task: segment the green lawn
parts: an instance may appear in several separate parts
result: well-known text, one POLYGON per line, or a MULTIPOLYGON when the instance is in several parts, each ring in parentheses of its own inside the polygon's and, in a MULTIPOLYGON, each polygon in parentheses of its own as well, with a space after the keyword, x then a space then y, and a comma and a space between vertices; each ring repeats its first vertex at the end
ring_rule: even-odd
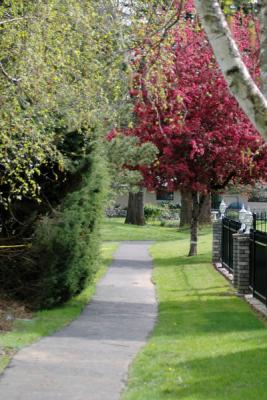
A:
POLYGON ((21 348, 39 339, 40 337, 48 335, 62 328, 68 324, 79 315, 94 293, 95 289, 95 282, 101 278, 105 272, 107 267, 111 262, 113 254, 117 246, 117 243, 105 243, 102 247, 102 255, 100 268, 94 281, 78 296, 74 298, 62 306, 50 310, 46 310, 35 313, 32 320, 16 321, 13 331, 6 333, 0 333, 0 374, 9 362, 12 354, 21 348))
POLYGON ((152 246, 151 252, 155 265, 153 279, 157 286, 157 294, 159 302, 159 314, 157 324, 148 343, 137 357, 130 370, 128 388, 123 396, 123 400, 258 400, 267 398, 267 331, 264 323, 256 317, 244 300, 237 298, 226 280, 214 270, 210 263, 211 253, 211 235, 206 231, 201 235, 199 256, 190 258, 186 257, 189 241, 185 233, 176 233, 178 241, 166 241, 166 238, 152 246))
MULTIPOLYGON (((177 228, 171 227, 163 227, 158 223, 151 223, 144 226, 137 226, 124 224, 124 218, 106 218, 103 224, 102 229, 102 240, 107 241, 140 240, 166 241, 181 240, 186 237, 187 237, 188 231, 187 229, 179 232, 177 228)), ((202 234, 208 231, 207 226, 201 230, 201 234, 202 234)))
MULTIPOLYGON (((211 233, 207 227, 201 231, 199 245, 199 256, 188 258, 189 236, 186 230, 179 233, 177 229, 149 225, 141 228, 124 225, 122 220, 112 219, 105 222, 102 233, 104 241, 135 240, 154 240, 158 241, 150 248, 154 263, 153 279, 156 284, 159 307, 158 321, 147 344, 136 358, 130 369, 128 387, 123 396, 124 400, 259 400, 267 398, 267 330, 263 322, 254 314, 243 300, 235 296, 233 290, 224 278, 216 272, 210 264, 211 252, 211 233)), ((77 316, 93 293, 93 286, 81 295, 64 306, 54 310, 37 313, 33 321, 20 323, 13 332, 0 336, 0 347, 17 349, 65 325, 77 316)), ((101 275, 109 263, 117 243, 104 243, 104 258, 101 275)), ((3 357, 0 366, 8 361, 3 357)))

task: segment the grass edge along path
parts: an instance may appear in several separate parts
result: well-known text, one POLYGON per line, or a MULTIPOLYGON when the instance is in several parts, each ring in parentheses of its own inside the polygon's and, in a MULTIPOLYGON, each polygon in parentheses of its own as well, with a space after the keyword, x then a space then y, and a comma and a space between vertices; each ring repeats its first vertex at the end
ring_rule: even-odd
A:
POLYGON ((101 251, 101 260, 98 271, 93 281, 80 294, 61 306, 48 310, 44 310, 34 313, 33 318, 29 320, 24 320, 16 321, 12 331, 5 333, 0 332, 0 350, 2 349, 3 355, 0 351, 0 375, 1 374, 10 361, 13 355, 20 349, 36 341, 42 337, 49 335, 71 323, 76 318, 77 318, 95 293, 96 284, 103 276, 112 260, 112 256, 118 245, 118 243, 103 243, 101 251))
POLYGON ((204 234, 200 237, 199 248, 199 256, 187 258, 189 237, 176 241, 155 243, 150 250, 154 261, 153 277, 156 287, 159 304, 157 323, 148 343, 138 355, 130 369, 128 387, 123 396, 123 400, 255 400, 266 398, 267 388, 267 333, 266 324, 257 317, 244 300, 236 297, 231 286, 210 264, 211 254, 211 235, 204 234))

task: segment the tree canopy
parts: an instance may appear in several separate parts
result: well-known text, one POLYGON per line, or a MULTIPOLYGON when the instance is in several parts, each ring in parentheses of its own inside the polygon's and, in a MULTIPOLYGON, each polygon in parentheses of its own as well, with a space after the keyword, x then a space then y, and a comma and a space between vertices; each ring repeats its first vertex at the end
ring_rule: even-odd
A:
MULTIPOLYGON (((156 161, 148 167, 140 167, 144 177, 144 185, 151 189, 159 188, 169 190, 181 189, 205 195, 223 189, 231 182, 246 184, 252 184, 262 179, 267 180, 267 160, 266 145, 229 91, 205 34, 199 23, 192 5, 189 1, 183 9, 179 26, 169 31, 164 46, 147 54, 137 48, 133 63, 135 70, 134 80, 131 92, 135 102, 136 125, 124 131, 126 135, 135 135, 143 142, 152 142, 157 146, 159 153, 156 161)), ((246 16, 236 13, 232 21, 232 29, 238 41, 243 57, 255 80, 259 78, 258 51, 256 31, 251 29, 251 16, 246 16)))
POLYGON ((121 21, 112 17, 112 2, 105 2, 106 7, 110 4, 110 10, 104 10, 99 2, 91 1, 65 1, 51 0, 47 2, 3 1, 0 7, 0 26, 1 44, 0 48, 1 138, 2 153, 1 166, 1 182, 5 184, 5 191, 2 189, 2 202, 8 198, 25 196, 38 197, 41 191, 39 180, 42 166, 56 163, 59 169, 68 171, 77 168, 77 157, 85 152, 94 130, 103 131, 120 118, 120 101, 127 81, 122 50, 123 45, 118 38, 124 28, 121 21), (74 152, 69 150, 69 142, 76 140, 80 143, 74 152))

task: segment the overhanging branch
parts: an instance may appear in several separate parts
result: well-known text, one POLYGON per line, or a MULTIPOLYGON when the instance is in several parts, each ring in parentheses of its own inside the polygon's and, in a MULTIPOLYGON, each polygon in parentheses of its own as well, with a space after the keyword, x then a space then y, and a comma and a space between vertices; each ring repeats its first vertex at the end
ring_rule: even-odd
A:
POLYGON ((14 84, 18 84, 21 79, 22 78, 15 78, 10 76, 5 69, 1 61, 0 64, 0 70, 5 77, 12 83, 14 84))
MULTIPOLYGON (((202 23, 214 52, 217 61, 221 69, 230 90, 249 119, 259 132, 263 136, 267 139, 267 101, 263 94, 257 86, 243 61, 235 41, 229 28, 225 17, 222 11, 218 0, 196 0, 195 3, 202 23)), ((267 3, 267 0, 262 1, 267 3)))

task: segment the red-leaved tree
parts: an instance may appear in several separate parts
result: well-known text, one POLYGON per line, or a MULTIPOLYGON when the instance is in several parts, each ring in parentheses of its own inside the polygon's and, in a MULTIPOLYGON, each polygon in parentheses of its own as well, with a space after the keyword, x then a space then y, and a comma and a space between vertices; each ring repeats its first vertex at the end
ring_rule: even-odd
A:
MULTIPOLYGON (((134 110, 137 122, 134 128, 125 130, 125 135, 135 135, 143 142, 153 142, 159 149, 158 159, 149 167, 141 167, 144 179, 144 185, 149 189, 187 190, 192 192, 193 204, 192 208, 191 239, 189 255, 197 255, 198 220, 205 197, 210 193, 224 189, 230 183, 252 184, 258 181, 267 179, 267 150, 266 145, 239 107, 234 98, 230 95, 223 77, 215 60, 210 46, 191 5, 187 3, 184 10, 182 23, 169 33, 167 44, 160 51, 152 48, 147 55, 141 50, 136 51, 133 64, 135 69, 134 82, 131 92, 135 103, 134 110)), ((258 75, 258 48, 255 33, 255 28, 250 17, 246 17, 236 14, 232 25, 245 61, 256 79, 258 75)))

